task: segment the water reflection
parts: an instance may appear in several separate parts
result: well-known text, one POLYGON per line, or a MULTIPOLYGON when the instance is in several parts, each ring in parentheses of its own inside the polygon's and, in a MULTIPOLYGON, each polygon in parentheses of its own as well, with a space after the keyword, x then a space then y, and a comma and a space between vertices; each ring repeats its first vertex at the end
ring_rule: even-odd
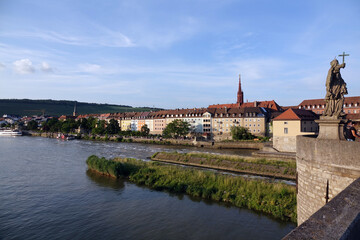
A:
POLYGON ((108 176, 100 174, 94 171, 88 169, 86 172, 87 177, 101 187, 108 187, 117 190, 123 189, 125 187, 123 179, 118 179, 108 176))

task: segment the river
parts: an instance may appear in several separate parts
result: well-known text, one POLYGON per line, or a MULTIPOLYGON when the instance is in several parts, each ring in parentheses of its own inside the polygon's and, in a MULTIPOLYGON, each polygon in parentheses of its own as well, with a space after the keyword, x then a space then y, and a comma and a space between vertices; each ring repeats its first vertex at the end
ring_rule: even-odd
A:
POLYGON ((0 239, 208 239, 279 239, 296 227, 293 223, 277 221, 266 215, 220 203, 191 198, 185 195, 178 195, 153 190, 121 180, 116 180, 89 172, 85 162, 88 156, 94 154, 108 158, 118 156, 145 159, 158 151, 174 151, 183 152, 196 151, 225 152, 229 154, 251 155, 251 150, 211 150, 181 147, 128 143, 78 141, 65 141, 36 137, 0 137, 0 239))

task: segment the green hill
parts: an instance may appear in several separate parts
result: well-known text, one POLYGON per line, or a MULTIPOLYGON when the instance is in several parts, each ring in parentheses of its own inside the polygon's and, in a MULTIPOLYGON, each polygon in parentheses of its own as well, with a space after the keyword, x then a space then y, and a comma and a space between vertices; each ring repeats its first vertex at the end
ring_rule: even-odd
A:
POLYGON ((74 108, 76 102, 77 114, 90 114, 103 113, 126 112, 130 112, 153 111, 160 110, 159 108, 139 107, 134 108, 134 107, 124 105, 102 104, 80 102, 63 100, 41 100, 19 99, 0 99, 0 117, 4 114, 17 115, 23 116, 40 115, 44 113, 51 116, 72 115, 74 108))

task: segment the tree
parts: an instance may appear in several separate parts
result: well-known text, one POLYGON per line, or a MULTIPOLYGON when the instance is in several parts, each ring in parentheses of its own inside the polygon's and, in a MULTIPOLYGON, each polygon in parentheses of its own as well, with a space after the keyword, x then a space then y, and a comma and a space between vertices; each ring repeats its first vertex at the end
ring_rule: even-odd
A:
POLYGON ((175 138, 179 136, 184 136, 188 134, 190 130, 190 125, 188 122, 178 119, 177 119, 172 122, 168 124, 165 128, 163 132, 163 136, 168 138, 170 137, 175 138))
POLYGON ((150 130, 146 124, 141 127, 141 132, 143 136, 148 136, 150 131, 150 130))
POLYGON ((109 123, 106 128, 106 133, 111 134, 115 134, 119 133, 120 129, 120 127, 118 121, 114 119, 110 119, 109 123))
POLYGON ((254 139, 254 137, 250 132, 249 134, 248 129, 240 126, 232 126, 231 129, 231 133, 233 140, 247 140, 254 139))
POLYGON ((96 125, 96 128, 93 128, 92 131, 93 134, 103 135, 105 132, 105 120, 99 120, 96 125))
POLYGON ((68 119, 63 122, 62 121, 61 130, 64 134, 65 133, 73 132, 78 126, 78 123, 73 119, 68 119))
POLYGON ((32 120, 27 123, 27 128, 30 130, 37 130, 38 128, 38 123, 34 120, 32 120))
POLYGON ((60 132, 62 125, 62 123, 56 118, 52 118, 48 120, 43 124, 43 126, 42 130, 48 132, 46 131, 55 132, 60 132))

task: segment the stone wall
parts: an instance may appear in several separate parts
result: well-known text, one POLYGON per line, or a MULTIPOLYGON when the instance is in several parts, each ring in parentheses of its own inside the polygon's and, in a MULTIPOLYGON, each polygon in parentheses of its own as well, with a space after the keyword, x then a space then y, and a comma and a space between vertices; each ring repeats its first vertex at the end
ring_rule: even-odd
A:
POLYGON ((314 214, 307 220, 282 239, 284 240, 307 239, 329 240, 327 239, 360 239, 360 201, 359 203, 360 195, 360 178, 356 180, 327 204, 314 214))
POLYGON ((296 152, 296 136, 274 136, 273 139, 273 147, 277 150, 281 152, 296 152))
POLYGON ((305 221, 313 214, 325 205, 327 196, 329 201, 333 198, 355 180, 360 177, 360 143, 337 140, 320 139, 307 136, 297 136, 296 146, 297 150, 296 157, 297 162, 298 184, 297 205, 298 223, 299 225, 305 221))

